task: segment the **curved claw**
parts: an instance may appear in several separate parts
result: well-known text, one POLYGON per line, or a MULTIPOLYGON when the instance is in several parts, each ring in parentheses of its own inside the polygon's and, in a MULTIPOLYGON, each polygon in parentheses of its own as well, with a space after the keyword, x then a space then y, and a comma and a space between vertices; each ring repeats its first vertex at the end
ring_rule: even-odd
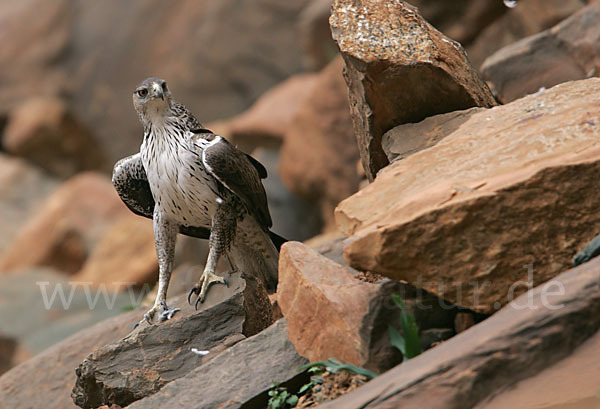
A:
POLYGON ((203 299, 202 301, 200 296, 199 296, 196 301, 195 304, 195 310, 198 310, 198 305, 199 303, 203 303, 203 299))
POLYGON ((229 282, 224 276, 223 278, 224 284, 225 284, 228 289, 229 287, 229 282))
POLYGON ((137 322, 134 324, 132 329, 135 330, 140 324, 140 322, 137 322))
POLYGON ((187 299, 188 300, 188 304, 191 305, 191 298, 192 294, 198 294, 199 292, 199 290, 195 287, 194 287, 189 291, 187 299))
POLYGON ((150 325, 152 325, 151 319, 148 314, 145 314, 144 317, 145 321, 150 325))

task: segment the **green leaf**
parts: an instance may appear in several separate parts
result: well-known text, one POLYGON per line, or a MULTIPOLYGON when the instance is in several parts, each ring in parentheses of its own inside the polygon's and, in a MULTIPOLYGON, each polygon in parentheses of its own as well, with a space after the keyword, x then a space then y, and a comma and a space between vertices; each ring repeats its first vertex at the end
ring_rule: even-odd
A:
POLYGON ((390 325, 388 325, 390 340, 391 345, 400 351, 403 355, 404 357, 406 354, 406 345, 404 337, 393 327, 390 325))
POLYGON ((404 337, 393 327, 389 326, 390 340, 391 344, 397 348, 402 352, 404 361, 413 358, 421 353, 421 345, 419 335, 419 329, 413 315, 409 313, 403 300, 397 294, 392 294, 391 296, 396 305, 401 309, 401 324, 404 337))
POLYGON ((286 403, 292 407, 296 406, 298 402, 298 396, 294 395, 291 395, 286 401, 286 403))

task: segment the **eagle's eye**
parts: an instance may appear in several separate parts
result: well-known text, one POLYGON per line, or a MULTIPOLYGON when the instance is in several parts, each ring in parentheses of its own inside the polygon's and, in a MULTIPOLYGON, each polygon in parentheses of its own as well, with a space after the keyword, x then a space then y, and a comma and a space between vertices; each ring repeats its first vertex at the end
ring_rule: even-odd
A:
POLYGON ((148 92, 148 90, 144 88, 137 90, 136 92, 139 97, 143 97, 147 96, 148 92))

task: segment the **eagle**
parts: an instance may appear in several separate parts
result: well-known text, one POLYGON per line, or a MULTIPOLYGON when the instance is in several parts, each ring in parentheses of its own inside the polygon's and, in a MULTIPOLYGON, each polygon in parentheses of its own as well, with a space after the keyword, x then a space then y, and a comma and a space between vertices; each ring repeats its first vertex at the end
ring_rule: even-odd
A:
POLYGON ((269 230, 272 224, 265 191, 261 181, 268 176, 263 165, 249 155, 239 150, 222 137, 205 128, 185 106, 173 99, 166 82, 158 78, 147 78, 133 92, 133 104, 144 130, 143 140, 138 153, 120 160, 114 166, 112 182, 119 196, 132 212, 153 220, 153 230, 159 269, 158 291, 154 304, 141 321, 151 324, 158 313, 158 322, 171 318, 178 309, 167 307, 166 300, 168 287, 173 267, 177 233, 209 240, 209 251, 205 267, 199 281, 191 289, 188 295, 188 304, 196 294, 195 308, 204 301, 209 286, 214 283, 227 284, 226 278, 216 274, 216 266, 221 256, 226 256, 233 270, 256 275, 270 293, 277 287, 279 248, 285 240, 269 230))

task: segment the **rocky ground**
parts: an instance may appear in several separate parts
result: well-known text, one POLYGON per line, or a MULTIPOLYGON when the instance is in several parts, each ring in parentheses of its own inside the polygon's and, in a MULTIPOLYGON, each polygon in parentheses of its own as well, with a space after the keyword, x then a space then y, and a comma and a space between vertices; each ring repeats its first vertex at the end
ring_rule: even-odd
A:
POLYGON ((596 182, 600 162, 600 1, 584 0, 459 1, 415 0, 411 2, 372 0, 332 0, 181 1, 176 6, 158 1, 78 3, 31 0, 0 4, 0 37, 5 45, 0 53, 0 223, 0 407, 15 408, 353 408, 596 408, 600 375, 600 259, 573 267, 573 259, 600 231, 596 182), (137 150, 142 133, 130 104, 130 92, 149 72, 167 79, 173 92, 210 127, 262 162, 270 173, 265 182, 275 231, 291 240, 280 249, 278 292, 268 295, 260 282, 238 273, 229 276, 230 285, 213 287, 198 312, 188 305, 184 295, 199 275, 208 252, 205 241, 179 236, 169 304, 182 309, 171 321, 132 329, 152 301, 157 269, 151 222, 134 215, 121 203, 109 180, 113 162, 137 150))

